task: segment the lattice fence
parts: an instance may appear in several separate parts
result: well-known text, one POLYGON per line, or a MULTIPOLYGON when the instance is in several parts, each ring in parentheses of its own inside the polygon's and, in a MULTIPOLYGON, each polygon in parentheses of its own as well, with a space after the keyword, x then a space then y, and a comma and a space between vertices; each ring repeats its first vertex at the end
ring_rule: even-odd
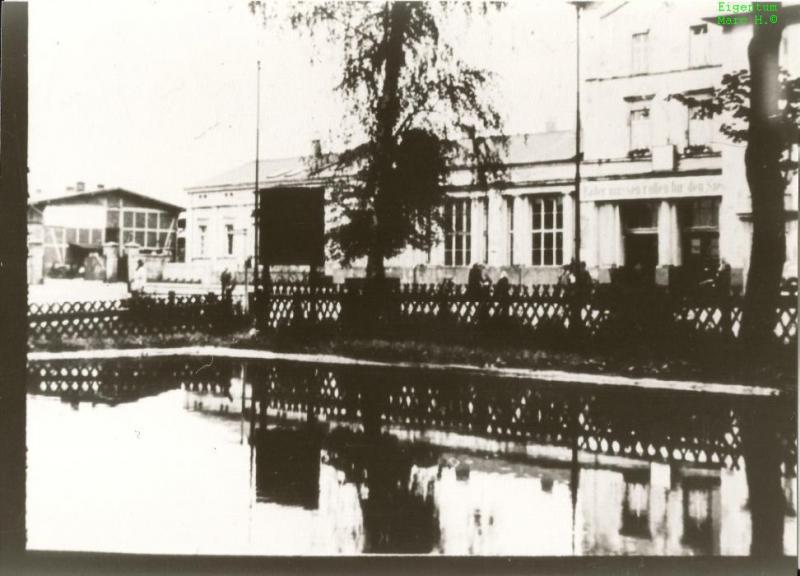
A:
MULTIPOLYGON (((681 337, 714 336, 730 339, 738 337, 741 324, 741 298, 678 298, 664 294, 642 299, 608 288, 578 297, 560 286, 512 287, 503 295, 492 288, 476 293, 463 286, 405 285, 386 293, 377 307, 361 289, 335 285, 311 287, 307 284, 275 284, 269 293, 255 309, 268 327, 278 329, 302 324, 347 329, 363 325, 365 318, 376 309, 383 310, 381 329, 405 328, 458 331, 464 328, 543 337, 569 333, 577 306, 580 310, 581 334, 596 338, 633 334, 646 328, 652 333, 681 337)), ((247 320, 242 312, 242 302, 223 303, 213 295, 171 296, 113 301, 30 305, 28 319, 29 337, 34 343, 73 338, 134 336, 140 335, 219 330, 245 326, 247 320)), ((783 297, 775 315, 775 338, 780 344, 793 345, 797 342, 797 298, 783 297)))
MULTIPOLYGON (((654 292, 644 297, 608 286, 580 296, 559 285, 514 286, 502 294, 492 287, 475 293, 463 285, 442 286, 417 284, 401 286, 384 294, 380 307, 384 312, 384 327, 391 329, 391 325, 458 329, 462 327, 505 329, 517 334, 549 334, 569 331, 576 306, 580 308, 581 333, 592 337, 615 336, 640 329, 679 336, 702 336, 715 335, 730 339, 738 337, 741 324, 741 297, 717 297, 689 298, 654 292)), ((320 324, 348 326, 363 319, 363 309, 375 309, 362 289, 337 285, 312 288, 307 285, 278 284, 272 287, 267 315, 269 327, 276 328, 291 326, 299 321, 320 324)), ((792 346, 797 340, 797 299, 784 295, 775 314, 775 341, 792 346)))
POLYGON ((169 295, 161 297, 152 296, 124 300, 43 304, 30 304, 28 312, 28 338, 35 345, 41 342, 57 342, 65 339, 98 337, 103 338, 178 333, 200 330, 222 330, 242 325, 245 319, 240 302, 224 302, 212 295, 200 296, 196 295, 184 296, 169 295))

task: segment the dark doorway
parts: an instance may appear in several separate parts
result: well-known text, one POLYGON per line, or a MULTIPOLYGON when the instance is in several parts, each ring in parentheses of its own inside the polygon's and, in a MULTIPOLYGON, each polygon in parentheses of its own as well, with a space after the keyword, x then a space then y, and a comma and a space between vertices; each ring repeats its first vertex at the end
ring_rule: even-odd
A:
POLYGON ((640 271, 644 277, 653 278, 655 269, 658 261, 658 239, 657 234, 639 234, 629 233, 625 239, 625 262, 627 267, 634 271, 640 271))
POLYGON ((651 201, 634 201, 622 203, 621 208, 621 214, 625 235, 625 266, 632 281, 648 283, 654 282, 655 276, 655 271, 658 261, 658 231, 657 227, 658 209, 658 203, 651 201))

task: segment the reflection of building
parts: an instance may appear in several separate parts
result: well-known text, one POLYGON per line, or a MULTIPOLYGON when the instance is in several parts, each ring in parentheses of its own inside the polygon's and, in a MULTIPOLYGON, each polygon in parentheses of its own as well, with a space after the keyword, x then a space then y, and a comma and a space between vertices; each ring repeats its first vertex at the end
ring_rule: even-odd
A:
MULTIPOLYGON (((157 260, 172 260, 175 252, 176 238, 176 219, 180 210, 178 206, 123 189, 100 189, 86 192, 82 183, 78 183, 77 189, 66 194, 36 201, 31 205, 42 212, 44 249, 43 260, 44 272, 48 274, 59 268, 73 272, 84 266, 92 255, 96 255, 101 261, 111 277, 102 279, 117 279, 107 264, 108 258, 119 259, 130 250, 157 260)), ((112 269, 118 269, 122 276, 127 271, 125 266, 115 264, 112 269)))
POLYGON ((650 486, 648 470, 634 470, 623 473, 624 487, 622 514, 622 522, 620 533, 626 536, 647 539, 651 538, 650 527, 650 486))

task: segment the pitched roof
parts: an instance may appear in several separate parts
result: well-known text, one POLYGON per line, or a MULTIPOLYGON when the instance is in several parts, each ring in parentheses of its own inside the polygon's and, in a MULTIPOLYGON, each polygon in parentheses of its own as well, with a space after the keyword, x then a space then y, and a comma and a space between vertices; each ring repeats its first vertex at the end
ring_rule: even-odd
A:
MULTIPOLYGON (((487 147, 496 152, 505 165, 515 165, 568 160, 574 158, 575 148, 574 131, 549 131, 551 132, 520 134, 503 137, 493 137, 486 140, 487 147)), ((288 181, 301 182, 315 177, 322 178, 334 175, 329 169, 335 161, 336 155, 326 155, 322 164, 313 165, 310 157, 296 157, 277 159, 265 159, 259 161, 259 182, 261 186, 288 181)), ((218 187, 242 185, 255 185, 255 161, 251 161, 187 188, 189 192, 218 187)), ((469 167, 472 163, 468 158, 473 144, 469 139, 455 141, 457 151, 451 162, 453 167, 469 167)))
MULTIPOLYGON (((503 137, 494 137, 486 140, 487 147, 496 152, 503 163, 507 165, 515 165, 557 161, 573 159, 575 152, 575 140, 574 131, 549 131, 551 132, 519 134, 503 137)), ((471 150, 472 144, 470 140, 462 140, 457 143, 458 147, 466 151, 471 150)), ((470 166, 473 162, 462 155, 458 160, 467 160, 463 163, 470 166)))
POLYGON ((155 203, 171 209, 181 210, 185 207, 156 198, 147 195, 121 188, 106 188, 98 190, 75 193, 63 193, 31 201, 30 205, 39 208, 52 204, 67 200, 71 201, 77 199, 88 199, 113 193, 129 195, 142 200, 155 203))
MULTIPOLYGON (((259 159, 259 185, 267 185, 273 182, 288 180, 303 180, 311 177, 318 169, 311 160, 311 158, 306 156, 272 159, 259 159)), ((187 188, 188 191, 201 188, 211 188, 221 186, 255 184, 255 160, 253 160, 187 188)), ((324 160, 329 160, 332 158, 329 154, 324 160)))

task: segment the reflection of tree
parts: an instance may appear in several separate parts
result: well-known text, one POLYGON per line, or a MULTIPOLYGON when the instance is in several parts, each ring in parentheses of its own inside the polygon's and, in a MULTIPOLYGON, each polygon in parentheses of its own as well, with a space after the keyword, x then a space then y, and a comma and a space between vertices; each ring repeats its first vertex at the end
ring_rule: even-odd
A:
POLYGON ((433 460, 432 456, 420 453, 420 449, 402 445, 393 437, 386 435, 374 436, 340 429, 332 432, 328 442, 328 449, 333 465, 349 474, 359 487, 358 491, 364 520, 365 553, 429 553, 440 540, 438 516, 433 496, 433 477, 428 482, 421 475, 412 473, 413 463, 433 460))
POLYGON ((777 412, 775 404, 760 402, 742 409, 742 435, 752 529, 751 554, 755 556, 778 556, 783 554, 783 538, 785 501, 781 481, 781 466, 780 444, 775 415, 777 412))

